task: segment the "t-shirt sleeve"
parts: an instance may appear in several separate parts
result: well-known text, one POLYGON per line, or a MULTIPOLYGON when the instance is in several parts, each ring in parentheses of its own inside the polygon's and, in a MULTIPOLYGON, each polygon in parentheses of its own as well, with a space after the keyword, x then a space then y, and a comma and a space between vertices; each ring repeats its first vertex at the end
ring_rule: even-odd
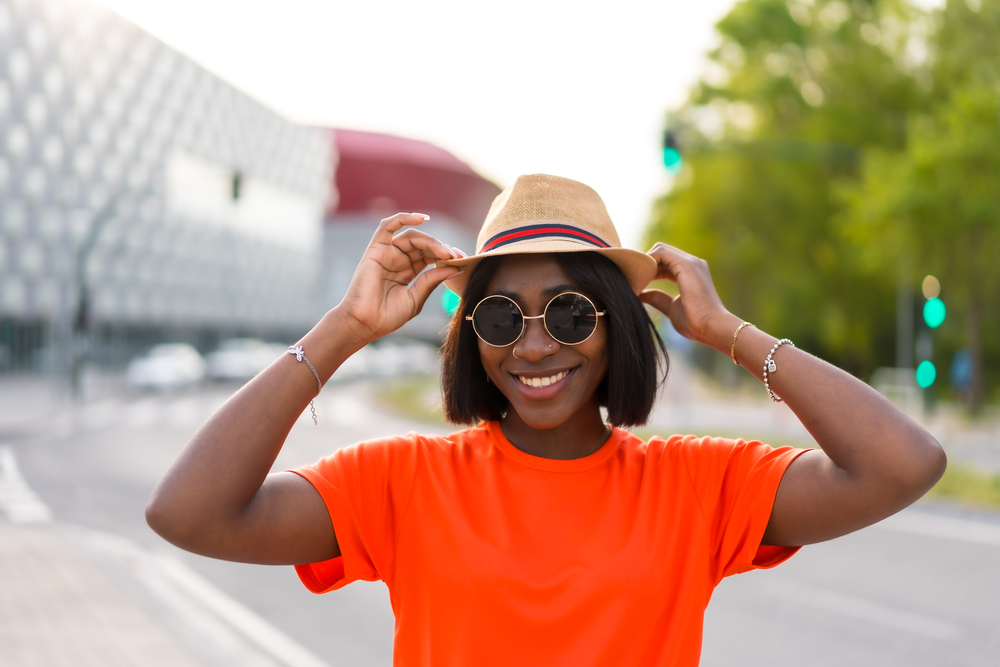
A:
POLYGON ((785 471, 795 458, 808 450, 787 447, 775 448, 760 442, 707 437, 698 439, 690 435, 684 442, 685 457, 709 528, 710 549, 714 557, 714 572, 716 580, 753 569, 774 567, 792 556, 799 547, 776 547, 760 544, 770 516, 778 486, 785 471))
POLYGON ((322 497, 330 516, 341 553, 339 557, 323 562, 294 566, 299 578, 311 592, 320 593, 331 591, 357 580, 373 581, 387 577, 392 570, 397 535, 408 506, 419 457, 419 437, 413 434, 406 437, 367 441, 340 450, 316 463, 292 470, 313 484, 322 497))

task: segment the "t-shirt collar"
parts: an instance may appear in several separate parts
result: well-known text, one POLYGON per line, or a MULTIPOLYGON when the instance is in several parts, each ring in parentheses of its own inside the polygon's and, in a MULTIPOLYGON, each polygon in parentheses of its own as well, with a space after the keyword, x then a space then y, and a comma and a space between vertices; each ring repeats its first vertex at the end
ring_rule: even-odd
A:
POLYGON ((513 445, 505 436, 498 421, 487 422, 487 427, 499 450, 511 459, 525 466, 549 472, 572 473, 583 471, 600 465, 612 457, 617 450, 622 438, 623 430, 612 426, 609 438, 598 450, 587 456, 579 459, 563 460, 549 459, 532 455, 522 451, 513 445))

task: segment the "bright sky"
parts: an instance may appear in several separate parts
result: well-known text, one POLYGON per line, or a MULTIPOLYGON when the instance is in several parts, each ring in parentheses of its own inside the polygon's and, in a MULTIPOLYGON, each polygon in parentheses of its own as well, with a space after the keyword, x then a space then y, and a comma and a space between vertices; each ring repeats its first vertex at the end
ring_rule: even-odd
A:
POLYGON ((652 200, 669 184, 660 160, 660 138, 665 110, 681 103, 700 72, 706 51, 714 44, 713 24, 730 9, 734 0, 619 0, 611 3, 588 0, 507 0, 489 3, 460 0, 100 0, 108 6, 293 121, 390 133, 430 141, 451 151, 504 188, 520 173, 544 172, 578 179, 595 188, 603 197, 626 245, 636 246, 648 220, 652 200))

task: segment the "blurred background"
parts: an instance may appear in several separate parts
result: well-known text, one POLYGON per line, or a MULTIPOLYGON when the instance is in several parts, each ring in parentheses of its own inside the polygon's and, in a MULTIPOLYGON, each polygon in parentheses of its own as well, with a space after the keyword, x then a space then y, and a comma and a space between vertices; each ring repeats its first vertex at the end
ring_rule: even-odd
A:
MULTIPOLYGON (((1000 579, 992 571, 1000 541, 1000 112, 1000 0, 714 0, 698 3, 512 1, 491 7, 456 1, 367 3, 209 0, 0 0, 0 620, 0 646, 17 645, 20 664, 62 664, 57 651, 38 663, 26 636, 85 634, 81 619, 116 618, 114 605, 102 611, 55 589, 51 605, 82 609, 57 618, 12 592, 34 581, 29 569, 63 554, 55 567, 125 592, 119 601, 166 664, 390 664, 392 619, 383 587, 359 585, 323 599, 300 592, 290 571, 215 563, 178 553, 150 534, 141 516, 149 491, 192 433, 230 394, 279 356, 342 297, 378 220, 401 210, 427 213, 426 231, 470 253, 490 202, 520 173, 545 172, 580 179, 601 193, 626 245, 644 249, 661 240, 707 259, 728 309, 869 382, 933 432, 950 452, 950 470, 925 503, 896 522, 802 552, 777 581, 744 576, 721 586, 707 618, 705 664, 986 664, 1000 649, 1000 579)), ((345 363, 317 402, 320 426, 297 424, 275 469, 307 463, 357 440, 408 431, 445 432, 437 387, 438 349, 457 298, 440 287, 416 319, 345 363)), ((727 357, 691 345, 659 321, 671 354, 671 375, 650 424, 639 434, 689 432, 760 438, 777 445, 811 446, 810 435, 727 357)), ((66 661, 94 649, 98 665, 113 662, 80 638, 65 644, 66 661)), ((101 633, 121 634, 110 620, 101 633)))

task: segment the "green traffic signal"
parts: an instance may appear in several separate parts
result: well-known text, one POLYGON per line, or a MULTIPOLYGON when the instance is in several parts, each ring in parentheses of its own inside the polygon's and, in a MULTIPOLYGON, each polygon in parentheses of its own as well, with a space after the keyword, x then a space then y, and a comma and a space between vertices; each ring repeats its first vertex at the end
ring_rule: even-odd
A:
POLYGON ((683 160, 681 155, 676 137, 673 132, 668 130, 664 133, 663 142, 663 152, 662 156, 664 165, 671 174, 676 175, 680 172, 683 165, 683 160))
POLYGON ((926 389, 930 387, 934 382, 936 378, 936 368, 932 362, 928 360, 923 360, 918 366, 916 370, 916 379, 917 383, 921 388, 926 389))
POLYGON ((663 161, 665 166, 671 173, 676 175, 681 170, 683 161, 679 152, 673 148, 665 147, 663 150, 663 161))
POLYGON ((935 297, 927 300, 924 305, 923 312, 923 318, 928 327, 934 329, 940 326, 944 321, 946 317, 946 308, 944 302, 939 298, 935 297))
POLYGON ((446 313, 450 316, 453 316, 458 310, 461 300, 458 294, 447 288, 445 288, 441 298, 441 304, 446 313))

